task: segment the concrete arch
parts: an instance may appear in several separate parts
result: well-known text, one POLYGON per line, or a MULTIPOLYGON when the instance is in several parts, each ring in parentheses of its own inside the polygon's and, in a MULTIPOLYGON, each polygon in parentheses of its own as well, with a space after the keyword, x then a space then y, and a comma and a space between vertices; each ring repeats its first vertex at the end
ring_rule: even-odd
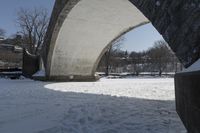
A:
POLYGON ((53 11, 50 24, 45 41, 45 44, 43 50, 43 56, 45 63, 46 73, 49 78, 56 79, 64 79, 71 78, 80 79, 84 78, 92 79, 95 64, 98 60, 99 56, 108 44, 115 38, 122 33, 133 27, 149 21, 147 20, 149 19, 157 30, 161 33, 170 46, 175 52, 179 58, 185 65, 186 67, 190 65, 199 58, 200 49, 199 42, 199 26, 200 28, 199 20, 200 16, 199 12, 199 6, 198 2, 192 1, 188 2, 179 0, 175 1, 169 0, 164 1, 158 0, 101 0, 103 1, 95 0, 57 0, 53 11), (80 49, 80 46, 84 46, 85 48, 80 49), (94 33, 95 30, 101 32, 94 33), (108 35, 107 32, 111 32, 108 35), (100 45, 99 41, 102 41, 100 45), (95 57, 91 57, 92 54, 95 57))
POLYGON ((67 16, 62 25, 55 40, 54 47, 51 54, 48 55, 50 60, 47 65, 49 70, 48 74, 51 78, 56 79, 65 79, 72 78, 81 80, 82 78, 87 79, 94 79, 94 71, 98 61, 103 52, 110 43, 117 37, 122 34, 139 25, 149 22, 147 18, 135 7, 127 0, 106 0, 102 1, 96 0, 82 0, 77 3, 72 9, 67 16), (124 7, 120 9, 120 7, 124 7))
POLYGON ((115 38, 104 48, 99 56, 96 61, 96 63, 94 63, 94 66, 92 71, 93 75, 95 73, 99 63, 103 56, 106 52, 108 48, 112 45, 113 45, 113 42, 120 37, 124 35, 130 31, 141 26, 149 23, 150 22, 146 22, 142 23, 133 27, 130 28, 126 31, 122 33, 121 33, 115 38))

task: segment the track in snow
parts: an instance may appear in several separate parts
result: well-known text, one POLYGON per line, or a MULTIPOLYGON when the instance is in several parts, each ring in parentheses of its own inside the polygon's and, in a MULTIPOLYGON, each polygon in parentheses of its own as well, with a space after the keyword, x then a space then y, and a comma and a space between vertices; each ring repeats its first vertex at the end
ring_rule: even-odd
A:
POLYGON ((85 82, 51 83, 47 83, 28 80, 15 80, 15 81, 0 79, 0 133, 187 133, 175 111, 174 92, 173 78, 164 79, 160 78, 150 79, 143 79, 102 79, 98 82, 85 82))

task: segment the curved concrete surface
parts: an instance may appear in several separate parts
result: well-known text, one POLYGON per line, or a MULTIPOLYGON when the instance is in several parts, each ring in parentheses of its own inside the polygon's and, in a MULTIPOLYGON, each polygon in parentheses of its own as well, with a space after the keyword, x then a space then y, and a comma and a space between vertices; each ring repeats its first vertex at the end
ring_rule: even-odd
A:
POLYGON ((50 63, 48 66, 50 70, 48 76, 53 77, 73 78, 88 77, 93 77, 99 59, 105 51, 107 46, 117 37, 137 26, 148 22, 148 19, 134 6, 127 0, 82 0, 78 2, 68 15, 63 24, 59 32, 54 46, 52 55, 50 63))
POLYGON ((200 58, 200 49, 199 40, 200 36, 199 32, 200 26, 199 19, 200 21, 199 2, 194 0, 190 1, 183 1, 179 0, 175 1, 169 0, 164 1, 158 0, 56 0, 50 23, 48 29, 42 51, 42 54, 45 66, 46 74, 47 78, 56 80, 61 79, 65 80, 70 79, 93 79, 95 69, 101 56, 114 39, 124 33, 137 26, 148 22, 148 18, 176 54, 180 61, 187 67, 194 63, 194 62, 200 58), (142 13, 147 17, 146 19, 142 14, 142 13))

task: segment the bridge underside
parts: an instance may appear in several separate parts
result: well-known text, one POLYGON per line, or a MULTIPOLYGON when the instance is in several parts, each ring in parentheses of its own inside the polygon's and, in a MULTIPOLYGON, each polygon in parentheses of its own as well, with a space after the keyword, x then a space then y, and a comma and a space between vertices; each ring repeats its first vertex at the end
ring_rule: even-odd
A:
POLYGON ((150 20, 159 33, 161 33, 172 49, 176 54, 182 63, 187 67, 189 66, 199 58, 200 54, 199 37, 200 37, 199 30, 200 25, 199 20, 200 16, 199 12, 199 6, 198 2, 192 1, 183 1, 179 0, 175 1, 165 0, 167 1, 143 0, 76 0, 57 0, 55 4, 43 49, 43 58, 48 79, 60 80, 76 80, 80 79, 89 80, 94 79, 94 75, 98 62, 113 40, 132 29, 146 23, 150 20))
POLYGON ((134 6, 127 0, 102 0, 104 1, 96 0, 81 0, 71 9, 59 30, 57 37, 53 46, 53 50, 49 53, 48 57, 47 68, 47 74, 51 79, 64 80, 72 79, 79 80, 91 80, 95 78, 94 76, 96 68, 102 56, 105 52, 113 40, 130 30, 136 27, 148 22, 148 19, 134 6))

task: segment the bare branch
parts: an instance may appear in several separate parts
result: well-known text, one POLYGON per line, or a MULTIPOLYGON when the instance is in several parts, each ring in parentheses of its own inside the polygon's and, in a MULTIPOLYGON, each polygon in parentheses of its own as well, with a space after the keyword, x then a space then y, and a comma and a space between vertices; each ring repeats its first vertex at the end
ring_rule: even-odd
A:
POLYGON ((24 9, 22 8, 18 11, 17 16, 17 23, 21 30, 20 33, 22 33, 22 34, 24 38, 24 43, 30 44, 29 45, 29 52, 33 54, 37 54, 39 50, 39 49, 43 43, 49 21, 49 18, 47 10, 43 8, 36 8, 32 10, 28 9, 24 9))

